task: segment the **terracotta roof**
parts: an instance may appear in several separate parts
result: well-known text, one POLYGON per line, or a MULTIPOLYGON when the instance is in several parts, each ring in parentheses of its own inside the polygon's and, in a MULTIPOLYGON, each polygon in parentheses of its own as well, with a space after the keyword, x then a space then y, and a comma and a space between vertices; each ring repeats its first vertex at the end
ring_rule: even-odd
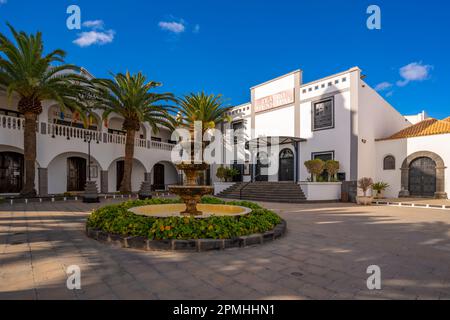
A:
POLYGON ((450 134, 450 117, 444 120, 439 120, 432 118, 427 119, 420 122, 416 124, 402 130, 396 133, 389 137, 382 139, 377 139, 377 141, 388 140, 409 138, 416 137, 433 135, 444 134, 450 134))

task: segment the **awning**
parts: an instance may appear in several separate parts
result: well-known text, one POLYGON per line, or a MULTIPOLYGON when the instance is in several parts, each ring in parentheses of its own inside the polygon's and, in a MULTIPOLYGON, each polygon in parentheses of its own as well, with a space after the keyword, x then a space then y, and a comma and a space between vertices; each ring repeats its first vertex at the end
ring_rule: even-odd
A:
POLYGON ((306 139, 302 138, 287 136, 270 136, 268 137, 259 137, 246 142, 246 148, 250 148, 254 149, 258 148, 259 145, 267 147, 274 145, 294 144, 293 143, 308 141, 306 139))

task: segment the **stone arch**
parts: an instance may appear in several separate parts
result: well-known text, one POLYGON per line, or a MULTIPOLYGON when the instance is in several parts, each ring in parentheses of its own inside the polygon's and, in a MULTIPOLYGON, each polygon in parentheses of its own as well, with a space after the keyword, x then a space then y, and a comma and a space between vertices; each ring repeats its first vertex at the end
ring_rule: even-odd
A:
POLYGON ((148 173, 147 180, 152 183, 152 188, 156 190, 157 189, 163 189, 161 185, 162 181, 155 181, 158 180, 155 174, 159 174, 155 170, 158 166, 164 171, 159 173, 164 175, 163 179, 164 189, 170 185, 174 185, 178 184, 179 180, 179 173, 177 169, 173 163, 169 161, 162 160, 153 164, 151 171, 148 173))
POLYGON ((427 151, 421 151, 410 154, 403 162, 401 169, 401 189, 399 196, 402 197, 406 197, 410 196, 409 187, 409 172, 411 163, 415 160, 419 158, 429 158, 435 162, 436 166, 436 189, 435 198, 442 199, 447 199, 447 195, 445 191, 445 171, 446 167, 443 160, 441 156, 433 152, 427 151))
MULTIPOLYGON (((125 158, 123 157, 119 157, 110 162, 105 172, 105 179, 109 183, 104 187, 110 192, 115 192, 119 191, 119 187, 121 182, 121 178, 118 175, 120 171, 117 164, 119 162, 123 162, 125 158)), ((147 168, 143 162, 134 156, 133 161, 133 165, 131 181, 132 188, 132 192, 136 192, 139 191, 142 182, 145 180, 147 172, 147 168)))

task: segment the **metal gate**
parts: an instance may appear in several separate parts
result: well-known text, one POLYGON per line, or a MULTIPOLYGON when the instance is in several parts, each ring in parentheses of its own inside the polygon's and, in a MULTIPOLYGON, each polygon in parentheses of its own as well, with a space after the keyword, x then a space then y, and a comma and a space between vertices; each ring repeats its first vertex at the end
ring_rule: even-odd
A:
POLYGON ((436 163, 431 159, 426 157, 418 158, 411 162, 409 172, 409 190, 411 196, 428 197, 433 197, 436 191, 436 163))

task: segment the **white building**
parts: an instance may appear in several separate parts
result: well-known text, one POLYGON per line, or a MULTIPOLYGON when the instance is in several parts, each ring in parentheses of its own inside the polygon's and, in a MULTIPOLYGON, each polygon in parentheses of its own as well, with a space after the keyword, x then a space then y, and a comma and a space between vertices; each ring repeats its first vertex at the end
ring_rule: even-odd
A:
MULTIPOLYGON (((79 192, 84 190, 84 185, 89 175, 88 170, 88 144, 84 139, 91 134, 94 138, 90 145, 91 154, 90 172, 92 180, 96 181, 100 192, 109 193, 118 191, 123 173, 123 165, 125 142, 125 134, 122 130, 123 119, 113 113, 106 121, 101 121, 101 111, 94 111, 91 124, 89 129, 83 129, 82 123, 66 109, 63 113, 57 104, 47 100, 43 104, 43 111, 39 117, 37 127, 36 187, 39 195, 60 194, 67 192, 79 192)), ((142 181, 147 178, 152 182, 154 189, 165 189, 167 185, 176 184, 178 180, 178 173, 171 161, 171 152, 173 145, 170 140, 172 133, 162 127, 157 135, 152 135, 152 131, 149 125, 144 124, 137 135, 132 176, 132 191, 138 191, 142 181)), ((21 190, 23 175, 23 118, 17 111, 17 101, 9 102, 3 95, 0 99, 0 194, 16 194, 21 190)))
POLYGON ((305 161, 316 158, 337 160, 340 164, 339 181, 356 181, 363 177, 370 177, 377 181, 385 181, 391 185, 386 194, 392 197, 413 195, 418 196, 433 196, 444 198, 450 193, 450 176, 444 165, 450 162, 450 125, 438 132, 446 134, 386 141, 381 139, 392 136, 416 123, 420 124, 431 120, 424 112, 415 116, 404 117, 387 102, 373 89, 362 80, 360 69, 356 67, 309 83, 302 83, 302 70, 295 71, 251 88, 251 101, 231 110, 230 115, 233 119, 232 124, 224 124, 224 128, 242 128, 245 132, 246 140, 250 141, 246 155, 234 165, 242 171, 242 181, 294 181, 306 188, 311 176, 304 165, 305 161), (257 144, 260 131, 264 136, 277 137, 278 142, 267 150, 260 151, 257 144), (389 154, 394 155, 395 161, 399 163, 394 171, 383 170, 383 158, 389 154), (423 169, 409 170, 409 165, 417 166, 419 162, 430 167, 427 174, 423 169), (279 165, 277 171, 264 174, 267 163, 279 165), (413 183, 428 183, 428 187, 418 187, 413 183), (432 161, 413 161, 424 157, 432 161), (405 178, 409 175, 417 175, 417 177, 405 178), (411 188, 415 191, 407 192, 411 188), (438 161, 438 157, 444 160, 438 161))
MULTIPOLYGON (((309 83, 303 83, 301 69, 250 88, 251 102, 233 108, 230 112, 233 122, 222 124, 222 131, 231 128, 244 130, 245 141, 239 142, 241 158, 235 165, 242 173, 235 181, 266 181, 279 182, 290 181, 298 183, 305 189, 312 189, 308 184, 310 176, 304 165, 304 161, 316 158, 336 160, 340 162, 339 180, 353 182, 363 177, 370 177, 377 181, 385 181, 391 185, 386 194, 391 197, 404 196, 431 196, 446 198, 450 191, 450 174, 446 167, 450 162, 450 121, 430 119, 425 113, 413 116, 404 117, 362 80, 360 69, 356 67, 309 83), (267 164, 278 164, 276 172, 266 172, 267 164), (264 141, 272 141, 272 146, 261 148, 264 141)), ((95 139, 91 146, 91 178, 96 181, 102 193, 117 192, 122 175, 125 138, 120 117, 113 114, 103 123, 100 111, 95 111, 90 129, 84 129, 77 119, 68 112, 61 113, 57 104, 46 100, 37 125, 37 165, 36 186, 40 195, 82 191, 87 177, 88 144, 83 140, 87 133, 93 134, 95 139)), ((132 182, 132 190, 137 192, 143 179, 151 180, 155 189, 165 189, 167 185, 177 183, 179 175, 171 160, 172 141, 170 132, 164 128, 155 136, 148 125, 144 123, 137 137, 132 182)), ((0 97, 0 194, 14 194, 20 191, 23 174, 23 121, 16 108, 16 100, 9 103, 4 97, 0 97)), ((225 147, 224 164, 237 151, 225 147)), ((217 181, 212 167, 210 180, 217 181)), ((316 186, 325 193, 325 184, 316 186)), ((340 190, 333 192, 340 196, 340 190)))

